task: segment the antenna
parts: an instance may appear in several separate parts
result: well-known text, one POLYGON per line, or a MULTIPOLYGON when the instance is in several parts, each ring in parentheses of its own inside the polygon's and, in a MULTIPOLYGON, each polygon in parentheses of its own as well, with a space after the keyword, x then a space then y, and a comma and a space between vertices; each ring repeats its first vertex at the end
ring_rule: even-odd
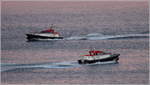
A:
POLYGON ((53 24, 52 25, 51 23, 50 28, 53 28, 53 24))
POLYGON ((95 48, 92 49, 95 50, 95 48))
POLYGON ((96 49, 91 46, 89 48, 91 52, 93 50, 96 49))
POLYGON ((50 28, 57 29, 57 26, 53 25, 55 24, 50 24, 50 28))

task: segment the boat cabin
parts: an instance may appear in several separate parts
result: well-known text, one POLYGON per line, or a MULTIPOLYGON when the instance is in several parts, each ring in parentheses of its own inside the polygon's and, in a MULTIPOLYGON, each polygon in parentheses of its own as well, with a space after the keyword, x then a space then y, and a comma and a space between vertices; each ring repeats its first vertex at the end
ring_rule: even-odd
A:
POLYGON ((51 28, 49 28, 49 29, 41 31, 40 33, 49 33, 57 35, 61 35, 53 29, 51 28))
POLYGON ((46 30, 44 30, 39 33, 49 33, 56 34, 60 34, 58 32, 54 32, 56 31, 52 28, 54 28, 53 24, 46 30))
POLYGON ((89 51, 89 55, 91 56, 98 55, 103 53, 105 52, 101 51, 91 50, 93 51, 89 51))
POLYGON ((83 55, 86 56, 94 56, 104 54, 106 53, 102 51, 92 50, 88 52, 90 53, 87 55, 83 55))
POLYGON ((89 60, 93 60, 102 58, 109 57, 111 53, 106 53, 102 51, 95 50, 91 50, 90 52, 89 50, 89 54, 81 56, 81 59, 85 60, 83 59, 89 60))
POLYGON ((41 31, 41 33, 54 33, 55 32, 54 29, 50 28, 49 29, 41 31))

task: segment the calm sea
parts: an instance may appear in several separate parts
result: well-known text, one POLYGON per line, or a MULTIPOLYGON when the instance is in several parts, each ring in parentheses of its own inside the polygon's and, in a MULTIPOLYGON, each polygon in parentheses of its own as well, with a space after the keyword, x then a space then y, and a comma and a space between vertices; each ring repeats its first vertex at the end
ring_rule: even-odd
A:
POLYGON ((1 79, 2 83, 13 84, 148 84, 149 78, 149 28, 148 17, 149 19, 148 10, 148 2, 99 2, 101 1, 93 2, 52 2, 48 1, 34 2, 29 1, 23 2, 12 1, 2 2, 2 12, 1 43, 1 79), (77 61, 80 55, 86 54, 91 47, 96 49, 114 53, 120 53, 120 58, 119 63, 104 63, 89 65, 79 65, 77 61), (27 33, 39 31, 47 29, 50 24, 53 24, 57 26, 56 30, 63 36, 66 38, 62 40, 57 40, 34 42, 27 42, 25 34, 27 33), (80 36, 83 36, 87 38, 86 40, 80 40, 80 36), (94 34, 95 36, 91 36, 94 34), (114 37, 110 38, 107 37, 114 37))

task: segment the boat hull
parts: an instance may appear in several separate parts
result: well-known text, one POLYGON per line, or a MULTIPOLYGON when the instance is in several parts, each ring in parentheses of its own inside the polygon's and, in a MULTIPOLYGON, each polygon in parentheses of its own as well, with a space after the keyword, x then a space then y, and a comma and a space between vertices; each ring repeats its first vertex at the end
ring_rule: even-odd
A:
POLYGON ((28 42, 29 41, 35 41, 42 40, 46 40, 59 39, 63 39, 63 37, 55 37, 47 36, 43 36, 31 34, 26 34, 28 42))
POLYGON ((78 60, 78 63, 81 64, 91 64, 99 62, 105 62, 110 61, 114 61, 118 62, 119 58, 119 55, 121 54, 113 54, 113 55, 107 58, 102 59, 90 60, 81 60, 83 59, 78 60))

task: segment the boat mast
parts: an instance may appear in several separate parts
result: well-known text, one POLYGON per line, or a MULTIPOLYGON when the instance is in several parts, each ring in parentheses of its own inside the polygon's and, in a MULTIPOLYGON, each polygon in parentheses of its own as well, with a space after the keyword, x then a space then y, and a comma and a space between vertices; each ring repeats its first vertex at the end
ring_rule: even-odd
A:
POLYGON ((53 28, 55 26, 52 24, 51 23, 50 28, 53 28))
POLYGON ((95 48, 90 47, 90 51, 91 51, 91 53, 90 53, 91 57, 95 60, 94 55, 95 55, 95 53, 92 53, 92 52, 94 52, 95 48), (94 54, 94 55, 93 55, 94 54))

